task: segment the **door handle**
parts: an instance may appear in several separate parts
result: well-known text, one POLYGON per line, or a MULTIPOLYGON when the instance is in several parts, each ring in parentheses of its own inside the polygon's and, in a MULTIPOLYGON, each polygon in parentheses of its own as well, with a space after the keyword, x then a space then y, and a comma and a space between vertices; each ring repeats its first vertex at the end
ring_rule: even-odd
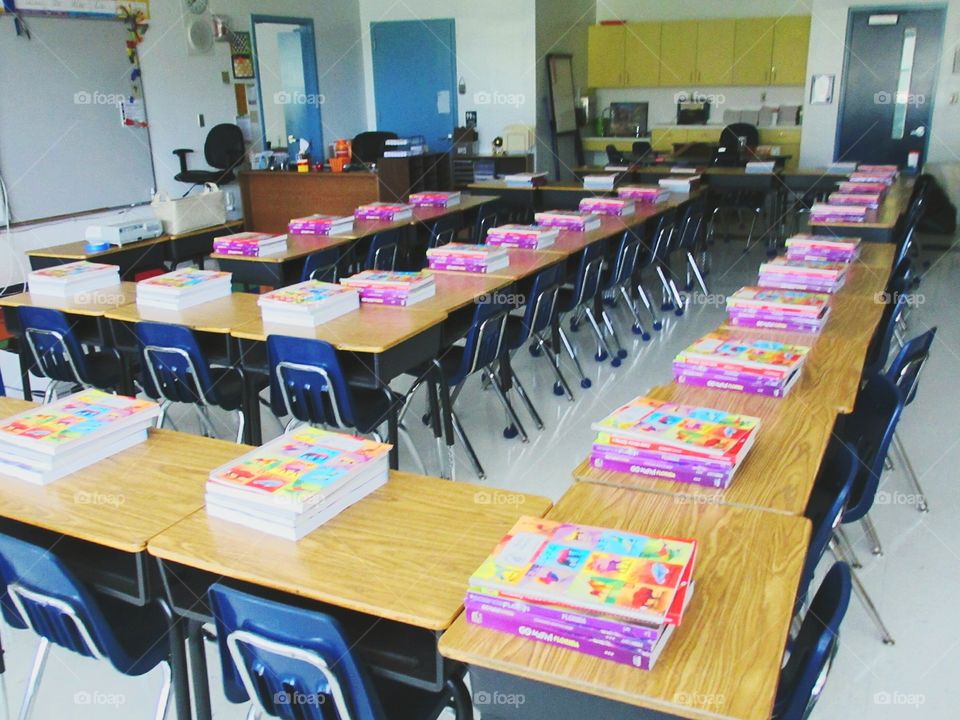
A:
POLYGON ((925 126, 921 125, 916 128, 910 132, 911 136, 919 138, 923 138, 925 135, 925 126))

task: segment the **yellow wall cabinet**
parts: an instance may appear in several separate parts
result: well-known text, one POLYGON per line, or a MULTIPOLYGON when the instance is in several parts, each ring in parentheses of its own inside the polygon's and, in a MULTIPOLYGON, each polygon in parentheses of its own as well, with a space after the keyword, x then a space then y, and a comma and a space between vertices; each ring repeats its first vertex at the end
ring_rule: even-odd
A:
POLYGON ((771 66, 771 83, 775 85, 804 85, 806 77, 806 64, 809 44, 810 16, 786 16, 779 19, 775 24, 771 66))
POLYGON ((625 78, 624 67, 625 25, 593 25, 588 28, 588 85, 592 87, 623 87, 625 78))
POLYGON ((661 45, 661 22, 646 22, 644 23, 629 23, 625 25, 624 56, 624 87, 649 87, 656 86, 659 81, 661 45))
POLYGON ((733 77, 735 85, 768 85, 771 81, 771 65, 774 35, 774 18, 742 18, 735 21, 735 51, 733 77))
POLYGON ((697 61, 697 45, 698 21, 672 21, 661 23, 661 34, 659 86, 672 86, 685 85, 696 81, 697 61))
POLYGON ((733 81, 733 74, 735 50, 735 21, 730 19, 698 21, 697 35, 698 39, 696 62, 696 82, 705 85, 731 85, 733 81))

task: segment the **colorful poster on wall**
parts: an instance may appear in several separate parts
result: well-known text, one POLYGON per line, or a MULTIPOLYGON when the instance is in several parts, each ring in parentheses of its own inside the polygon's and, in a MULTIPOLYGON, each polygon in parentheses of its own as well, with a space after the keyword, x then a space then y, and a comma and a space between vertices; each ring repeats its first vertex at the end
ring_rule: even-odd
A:
POLYGON ((125 7, 128 14, 139 15, 143 21, 149 20, 149 0, 2 0, 0 7, 0 13, 17 11, 26 15, 33 14, 47 14, 102 17, 114 17, 121 14, 121 9, 125 7))
POLYGON ((255 77, 253 62, 251 35, 249 32, 234 32, 231 37, 231 51, 233 75, 235 79, 251 79, 255 77))

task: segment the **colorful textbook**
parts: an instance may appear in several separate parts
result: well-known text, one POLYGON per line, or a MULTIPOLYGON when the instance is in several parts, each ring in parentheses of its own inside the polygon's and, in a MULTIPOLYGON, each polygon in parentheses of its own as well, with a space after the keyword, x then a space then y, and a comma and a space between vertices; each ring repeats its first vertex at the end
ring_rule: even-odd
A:
POLYGON ((355 289, 335 284, 311 280, 274 290, 258 297, 263 323, 276 323, 312 327, 329 321, 351 311, 359 308, 359 295, 355 289))
POLYGON ((398 203, 374 202, 357 207, 354 213, 355 218, 359 220, 389 221, 397 221, 412 218, 413 205, 398 203))
POLYGON ((287 235, 256 232, 242 232, 216 238, 213 242, 213 249, 215 253, 222 255, 234 255, 255 257, 277 253, 287 248, 287 235))
POLYGON ((851 262, 858 256, 861 244, 861 237, 849 237, 837 238, 801 233, 792 236, 785 241, 787 260, 806 261, 847 263, 851 262))
POLYGON ((406 271, 387 271, 367 270, 340 280, 340 284, 358 291, 362 303, 402 306, 412 305, 434 296, 436 292, 436 285, 433 275, 423 271, 410 272, 406 271))
POLYGON ((146 440, 147 431, 161 411, 157 403, 91 389, 82 391, 50 404, 34 408, 0 421, 0 473, 37 484, 46 484, 86 467, 146 440))
POLYGON ((462 199, 460 191, 424 191, 426 192, 411 193, 408 199, 409 203, 416 207, 433 207, 444 208, 459 205, 462 199))
POLYGON ((326 236, 347 233, 353 230, 354 222, 354 216, 341 216, 325 214, 314 214, 312 215, 293 219, 288 222, 288 233, 295 235, 315 235, 326 236))
POLYGON ((760 426, 759 418, 708 408, 665 402, 640 395, 592 426, 598 433, 591 450, 590 463, 593 467, 640 476, 721 488, 728 487, 736 471, 752 446, 760 426))
POLYGON ((833 293, 840 289, 846 280, 849 264, 844 262, 834 262, 819 260, 796 260, 782 255, 760 265, 758 280, 758 285, 762 287, 816 292, 833 293))
POLYGON ((823 293, 814 293, 774 288, 744 287, 727 298, 728 323, 733 326, 817 333, 821 331, 829 315, 829 307, 830 295, 823 293))
POLYGON ((106 288, 120 286, 119 266, 83 261, 78 261, 32 271, 28 276, 28 289, 31 294, 67 298, 106 288))
POLYGON ((552 246, 559 235, 559 229, 535 225, 508 224, 489 229, 485 241, 487 245, 499 247, 529 249, 537 250, 552 246))
POLYGON ((626 185, 618 188, 617 191, 619 197, 644 203, 659 203, 668 200, 671 192, 657 185, 626 185))
POLYGON ((206 485, 206 506, 208 514, 289 539, 299 539, 385 483, 388 479, 390 446, 360 437, 304 426, 288 432, 276 439, 212 471, 206 485))
POLYGON ((738 336, 731 334, 713 332, 704 336, 676 356, 673 363, 674 378, 677 383, 777 397, 784 397, 799 378, 802 366, 810 350, 808 346, 792 345, 770 340, 738 336))
POLYGON ((692 575, 698 545, 694 540, 658 537, 522 516, 473 575, 465 604, 467 622, 644 669, 651 669, 676 626, 680 625, 693 588, 692 575))
POLYGON ((448 270, 481 273, 486 273, 507 267, 509 263, 509 256, 506 248, 493 245, 478 245, 452 242, 435 248, 427 249, 426 254, 429 268, 435 270, 448 270))
POLYGON ((229 296, 232 290, 231 283, 231 273, 185 268, 136 282, 136 300, 138 305, 169 310, 180 310, 223 297, 229 296))
POLYGON ((628 199, 605 197, 582 198, 578 206, 581 212, 600 215, 615 216, 624 216, 633 215, 636 209, 636 205, 634 201, 628 199))
POLYGON ((601 218, 598 214, 569 210, 552 210, 535 213, 534 219, 537 225, 579 232, 590 231, 601 228, 601 218))

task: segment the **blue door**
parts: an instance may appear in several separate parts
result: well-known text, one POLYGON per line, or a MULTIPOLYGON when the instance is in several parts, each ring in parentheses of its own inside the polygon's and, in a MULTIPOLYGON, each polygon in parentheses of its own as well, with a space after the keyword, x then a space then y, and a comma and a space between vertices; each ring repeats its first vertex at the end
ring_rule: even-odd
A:
POLYGON ((422 135, 432 151, 448 151, 457 116, 455 25, 453 19, 440 20, 371 22, 372 53, 377 130, 394 132, 401 136, 422 135))

